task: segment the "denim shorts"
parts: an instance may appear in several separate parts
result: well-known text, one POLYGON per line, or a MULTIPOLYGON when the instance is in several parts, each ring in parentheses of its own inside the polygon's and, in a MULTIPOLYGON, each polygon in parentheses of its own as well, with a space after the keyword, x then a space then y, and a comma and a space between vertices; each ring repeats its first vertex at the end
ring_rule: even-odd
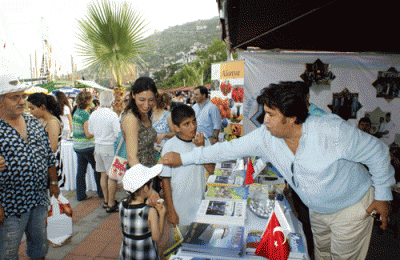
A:
POLYGON ((18 259, 18 252, 24 231, 26 235, 26 242, 27 246, 26 253, 29 258, 39 258, 44 257, 47 253, 49 245, 47 238, 47 231, 46 226, 48 211, 47 207, 40 205, 21 215, 21 219, 15 216, 7 217, 1 227, 0 225, 0 260, 11 260, 18 259))

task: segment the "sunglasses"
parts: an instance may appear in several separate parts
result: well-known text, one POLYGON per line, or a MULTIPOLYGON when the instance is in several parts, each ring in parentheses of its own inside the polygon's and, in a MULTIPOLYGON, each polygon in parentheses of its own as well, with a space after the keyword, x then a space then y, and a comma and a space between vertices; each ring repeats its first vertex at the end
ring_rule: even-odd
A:
POLYGON ((129 103, 129 99, 124 99, 123 102, 125 103, 129 103))

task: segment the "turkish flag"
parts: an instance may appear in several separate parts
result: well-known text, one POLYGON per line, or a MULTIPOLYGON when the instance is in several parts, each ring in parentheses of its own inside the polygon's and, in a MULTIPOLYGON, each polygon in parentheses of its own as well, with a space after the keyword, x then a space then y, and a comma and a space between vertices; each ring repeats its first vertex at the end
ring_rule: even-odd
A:
POLYGON ((249 157, 249 159, 248 160, 246 172, 245 185, 251 184, 254 183, 254 178, 253 180, 252 174, 255 172, 254 169, 252 162, 249 157))
POLYGON ((276 216, 275 212, 273 212, 266 228, 254 254, 268 258, 270 260, 284 260, 288 259, 290 251, 290 247, 288 241, 285 237, 283 233, 278 220, 276 216))

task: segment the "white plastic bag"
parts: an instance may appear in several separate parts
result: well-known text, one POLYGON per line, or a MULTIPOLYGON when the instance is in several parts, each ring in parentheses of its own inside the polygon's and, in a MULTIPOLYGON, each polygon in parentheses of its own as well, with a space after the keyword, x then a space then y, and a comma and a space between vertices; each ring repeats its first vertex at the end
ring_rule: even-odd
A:
POLYGON ((60 215, 60 208, 59 204, 67 204, 70 202, 60 194, 57 200, 53 195, 50 200, 51 204, 52 215, 47 218, 47 234, 48 240, 52 243, 53 247, 57 247, 61 246, 67 242, 72 235, 73 231, 72 226, 72 217, 68 216, 64 213, 60 215))

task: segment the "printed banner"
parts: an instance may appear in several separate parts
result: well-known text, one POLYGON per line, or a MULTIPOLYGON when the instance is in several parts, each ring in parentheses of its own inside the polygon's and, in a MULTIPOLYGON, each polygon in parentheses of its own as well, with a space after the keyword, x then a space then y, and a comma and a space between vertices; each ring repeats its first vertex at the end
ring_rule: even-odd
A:
POLYGON ((221 115, 222 125, 221 123, 220 141, 236 139, 243 135, 243 117, 244 79, 244 60, 230 62, 220 63, 212 65, 212 74, 213 84, 217 89, 211 92, 211 102, 219 108, 221 115))

